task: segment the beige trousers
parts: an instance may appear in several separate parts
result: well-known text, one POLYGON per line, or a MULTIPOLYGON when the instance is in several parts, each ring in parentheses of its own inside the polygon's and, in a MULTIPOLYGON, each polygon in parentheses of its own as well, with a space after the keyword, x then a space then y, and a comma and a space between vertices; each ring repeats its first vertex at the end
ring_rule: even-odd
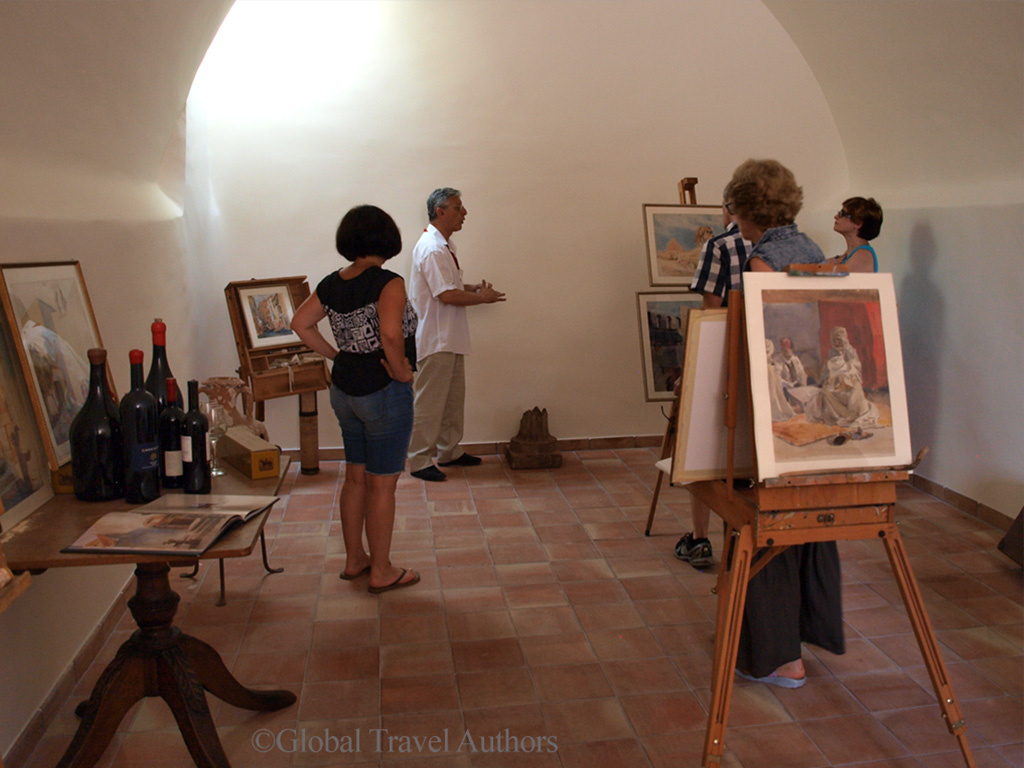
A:
POLYGON ((459 444, 463 436, 465 389, 465 355, 439 351, 419 361, 414 386, 414 422, 409 451, 410 471, 415 472, 430 466, 435 456, 440 463, 456 459, 464 453, 459 444))

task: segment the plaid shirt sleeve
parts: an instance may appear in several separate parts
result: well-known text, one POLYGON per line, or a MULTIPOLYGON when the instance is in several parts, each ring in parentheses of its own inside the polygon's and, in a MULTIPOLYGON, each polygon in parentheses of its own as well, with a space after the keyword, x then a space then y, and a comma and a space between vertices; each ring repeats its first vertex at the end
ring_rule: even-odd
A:
POLYGON ((727 232, 709 240, 703 247, 696 271, 690 287, 693 291, 704 294, 713 294, 724 299, 729 290, 740 289, 742 285, 742 274, 750 249, 750 244, 742 238, 737 229, 732 228, 727 232))

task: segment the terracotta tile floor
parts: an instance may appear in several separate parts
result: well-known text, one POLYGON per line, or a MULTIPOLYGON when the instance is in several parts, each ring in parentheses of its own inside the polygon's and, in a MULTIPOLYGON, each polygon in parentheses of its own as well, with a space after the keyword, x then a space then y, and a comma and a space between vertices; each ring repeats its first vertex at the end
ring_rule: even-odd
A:
MULTIPOLYGON (((344 466, 325 462, 317 476, 290 475, 267 530, 272 565, 285 567, 284 574, 265 575, 258 556, 226 562, 228 606, 216 608, 217 569, 206 565, 194 583, 171 575, 182 596, 179 624, 215 646, 242 681, 256 687, 285 687, 299 694, 299 703, 278 713, 258 714, 210 701, 225 748, 235 768, 287 766, 381 766, 467 768, 698 766, 705 724, 715 605, 713 573, 700 573, 671 556, 675 540, 689 526, 689 497, 682 489, 665 489, 651 538, 642 535, 655 474, 652 449, 567 453, 561 470, 512 473, 493 455, 479 468, 452 471, 446 484, 426 484, 406 476, 400 480, 393 561, 423 574, 419 586, 376 596, 366 593, 366 580, 340 581, 344 559, 335 509, 344 466), (275 734, 282 748, 266 747, 275 734)), ((744 682, 735 686, 723 766, 798 768, 844 765, 931 768, 963 765, 955 739, 946 732, 882 547, 874 542, 842 543, 848 651, 842 658, 805 646, 809 684, 793 692, 744 682)), ((962 708, 978 766, 1024 766, 1022 572, 995 548, 1002 533, 911 487, 902 487, 901 529, 962 708)), ((159 768, 193 765, 163 701, 149 699, 130 712, 101 764, 108 766, 159 768)), ((30 768, 54 766, 76 725, 72 711, 133 626, 127 615, 31 757, 30 768)))

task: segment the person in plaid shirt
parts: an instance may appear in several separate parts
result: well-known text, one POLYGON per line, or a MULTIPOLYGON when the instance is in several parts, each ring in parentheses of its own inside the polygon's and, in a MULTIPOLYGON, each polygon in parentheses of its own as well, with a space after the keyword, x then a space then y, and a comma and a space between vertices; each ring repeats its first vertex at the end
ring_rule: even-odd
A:
MULTIPOLYGON (((722 219, 725 232, 709 240, 704 244, 690 289, 703 295, 703 305, 705 309, 727 306, 728 291, 742 288, 742 273, 753 244, 743 238, 728 205, 730 185, 723 191, 722 219)), ((711 511, 702 503, 693 498, 692 503, 693 531, 686 534, 676 543, 675 556, 699 569, 710 566, 714 561, 711 542, 706 538, 711 511)))
POLYGON ((725 232, 711 239, 704 244, 690 289, 703 295, 703 308, 722 307, 727 305, 727 294, 729 290, 740 289, 742 284, 742 274, 747 258, 754 245, 743 238, 727 204, 729 189, 728 185, 723 193, 722 218, 725 232))

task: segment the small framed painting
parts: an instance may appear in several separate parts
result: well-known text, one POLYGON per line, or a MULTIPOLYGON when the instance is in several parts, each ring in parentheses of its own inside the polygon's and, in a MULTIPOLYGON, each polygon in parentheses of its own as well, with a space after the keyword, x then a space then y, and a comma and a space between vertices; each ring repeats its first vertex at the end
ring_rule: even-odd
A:
POLYGON ((284 282, 237 289, 239 305, 252 349, 289 345, 302 342, 290 327, 295 309, 289 284, 284 282))
POLYGON ((675 382, 681 377, 689 311, 702 306, 702 298, 691 293, 637 292, 638 321, 640 330, 644 387, 646 402, 673 400, 675 382))
POLYGON ((891 274, 853 274, 839 278, 751 272, 743 276, 757 468, 761 479, 802 472, 880 469, 910 464, 912 456, 896 302, 891 274))
POLYGON ((690 287, 704 242, 724 232, 721 206, 671 205, 643 204, 643 210, 650 286, 679 286, 690 287))
MULTIPOLYGON (((0 291, 5 315, 25 378, 31 382, 30 394, 50 467, 55 470, 71 461, 69 426, 86 400, 90 371, 87 354, 89 349, 103 346, 79 262, 0 265, 0 291)), ((111 373, 108 365, 108 386, 116 400, 111 373)))
MULTIPOLYGON (((728 477, 728 430, 726 426, 727 352, 727 309, 702 309, 691 312, 688 326, 679 414, 671 479, 673 483, 681 484, 728 477)), ((752 457, 753 444, 746 384, 738 387, 738 399, 733 471, 735 477, 749 477, 753 474, 752 457)), ((739 377, 744 381, 745 366, 739 377)))

